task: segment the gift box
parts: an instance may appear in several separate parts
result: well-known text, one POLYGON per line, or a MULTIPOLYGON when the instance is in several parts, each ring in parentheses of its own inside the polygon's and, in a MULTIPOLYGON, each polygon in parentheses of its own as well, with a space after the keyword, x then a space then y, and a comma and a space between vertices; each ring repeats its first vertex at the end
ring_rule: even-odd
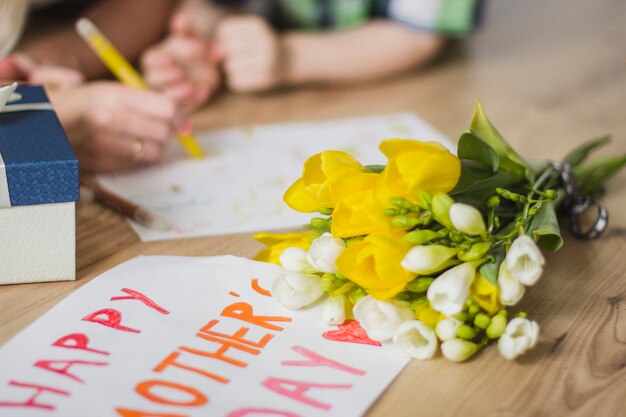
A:
POLYGON ((78 162, 67 139, 59 121, 42 87, 36 86, 14 85, 0 88, 0 284, 71 280, 75 280, 75 204, 79 196, 78 162))

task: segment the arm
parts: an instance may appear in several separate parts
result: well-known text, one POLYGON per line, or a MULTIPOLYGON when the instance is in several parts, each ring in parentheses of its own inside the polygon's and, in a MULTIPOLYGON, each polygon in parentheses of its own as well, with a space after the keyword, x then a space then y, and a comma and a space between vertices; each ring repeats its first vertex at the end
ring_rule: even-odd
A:
MULTIPOLYGON (((85 11, 83 15, 93 21, 111 40, 119 49, 121 53, 133 61, 137 59, 142 50, 159 39, 163 34, 167 26, 167 20, 174 5, 175 0, 100 0, 85 11)), ((79 70, 88 79, 93 78, 107 74, 106 68, 78 36, 72 24, 62 28, 56 32, 25 45, 20 51, 39 64, 70 67, 79 70)))
POLYGON ((332 83, 362 82, 391 75, 423 65, 433 59, 443 46, 443 39, 427 32, 418 32, 393 21, 378 20, 351 30, 312 34, 300 32, 293 32, 285 34, 282 41, 286 56, 284 79, 284 83, 291 85, 315 82, 332 83))

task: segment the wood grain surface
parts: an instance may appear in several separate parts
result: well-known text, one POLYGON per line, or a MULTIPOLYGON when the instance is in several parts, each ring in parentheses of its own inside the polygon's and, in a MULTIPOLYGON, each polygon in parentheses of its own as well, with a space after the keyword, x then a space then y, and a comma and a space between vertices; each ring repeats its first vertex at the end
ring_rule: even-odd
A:
MULTIPOLYGON (((500 0, 487 2, 484 27, 463 44, 453 45, 434 66, 366 86, 307 88, 254 96, 223 94, 193 117, 197 129, 292 121, 317 120, 403 111, 414 111, 454 141, 469 123, 475 98, 479 98, 495 125, 513 146, 529 159, 558 159, 578 143, 611 132, 615 141, 600 153, 626 153, 626 1, 622 0, 500 0)), ((609 182, 609 192, 601 199, 611 212, 609 230, 601 239, 591 242, 576 240, 566 230, 563 250, 547 256, 547 265, 541 282, 528 290, 520 306, 541 326, 540 342, 532 352, 513 362, 503 359, 492 346, 467 363, 453 364, 440 357, 429 361, 412 361, 369 411, 367 417, 466 416, 626 416, 626 171, 609 182)), ((138 255, 209 255, 230 254, 251 257, 261 248, 248 234, 142 243, 121 216, 95 204, 80 204, 77 209, 77 282, 0 286, 0 345, 4 343, 76 289, 109 268, 138 255)))

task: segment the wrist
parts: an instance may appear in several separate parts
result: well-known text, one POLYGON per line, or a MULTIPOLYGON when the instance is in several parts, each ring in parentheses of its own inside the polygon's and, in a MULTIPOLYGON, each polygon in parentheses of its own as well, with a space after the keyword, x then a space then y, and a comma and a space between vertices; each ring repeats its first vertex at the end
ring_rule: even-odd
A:
POLYGON ((315 78, 313 52, 315 47, 313 37, 306 34, 292 32, 284 35, 281 39, 284 57, 283 85, 291 86, 298 85, 316 81, 315 78))

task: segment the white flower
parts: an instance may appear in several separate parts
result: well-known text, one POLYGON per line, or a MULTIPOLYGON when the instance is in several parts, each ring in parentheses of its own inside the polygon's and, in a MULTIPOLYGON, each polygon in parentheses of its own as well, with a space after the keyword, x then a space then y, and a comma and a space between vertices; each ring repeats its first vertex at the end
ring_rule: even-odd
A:
POLYGON ((307 260, 307 251, 304 249, 296 247, 288 247, 280 254, 279 261, 282 267, 289 271, 296 272, 313 272, 314 268, 311 266, 307 260))
POLYGON ((365 296, 358 301, 353 310, 354 316, 361 326, 366 332, 369 338, 378 341, 385 341, 392 338, 396 330, 402 322, 413 319, 414 315, 407 302, 399 301, 379 301, 370 296, 365 296))
POLYGON ((508 269, 505 262, 503 262, 500 267, 497 282, 499 298, 500 302, 504 305, 515 305, 522 297, 525 291, 525 287, 514 277, 508 269))
POLYGON ((405 269, 412 272, 420 274, 428 274, 436 271, 442 268, 446 261, 447 261, 458 253, 458 249, 448 247, 441 245, 422 245, 420 246, 415 246, 408 251, 401 263, 401 266, 405 269))
POLYGON ((532 285, 536 283, 542 272, 542 268, 545 261, 539 249, 533 240, 528 235, 523 235, 514 240, 506 256, 505 260, 507 267, 516 280, 525 285, 532 285))
POLYGON ((457 334, 457 330, 459 326, 463 323, 453 318, 448 318, 440 320, 435 327, 435 331, 440 340, 443 342, 456 338, 457 334))
POLYGON ((322 318, 324 322, 330 325, 338 325, 343 323, 346 319, 346 299, 344 295, 330 296, 325 302, 322 309, 322 318))
POLYGON ((498 341, 498 348, 501 354, 507 359, 511 360, 515 358, 536 345, 538 337, 539 328, 537 323, 524 318, 517 317, 511 320, 507 325, 504 334, 501 335, 498 341))
POLYGON ((422 360, 431 358, 436 353, 438 345, 437 338, 433 329, 418 320, 409 320, 402 323, 397 329, 393 337, 393 343, 396 348, 414 358, 422 360))
POLYGON ((299 309, 307 306, 313 303, 322 296, 325 292, 321 284, 319 276, 312 274, 305 274, 298 272, 287 271, 286 273, 277 277, 273 282, 271 290, 272 296, 278 300, 283 305, 292 309, 299 309))
POLYGON ((478 350, 478 346, 474 343, 461 339, 455 338, 446 341, 442 343, 441 348, 443 356, 452 361, 459 362, 463 361, 467 359, 473 355, 478 350))
POLYGON ((329 233, 324 233, 323 235, 312 242, 307 255, 307 259, 311 266, 317 270, 326 273, 336 273, 337 269, 335 263, 337 258, 346 247, 345 242, 341 239, 335 238, 329 233))
POLYGON ((461 203, 455 203, 450 207, 449 214, 450 220, 455 229, 469 235, 480 235, 486 233, 486 227, 481 213, 475 207, 461 203))
POLYGON ((469 294, 469 288, 474 278, 477 263, 473 262, 466 262, 455 267, 445 272, 435 279, 427 290, 427 297, 430 302, 433 309, 442 313, 447 316, 452 316, 462 311, 465 303, 469 294))

